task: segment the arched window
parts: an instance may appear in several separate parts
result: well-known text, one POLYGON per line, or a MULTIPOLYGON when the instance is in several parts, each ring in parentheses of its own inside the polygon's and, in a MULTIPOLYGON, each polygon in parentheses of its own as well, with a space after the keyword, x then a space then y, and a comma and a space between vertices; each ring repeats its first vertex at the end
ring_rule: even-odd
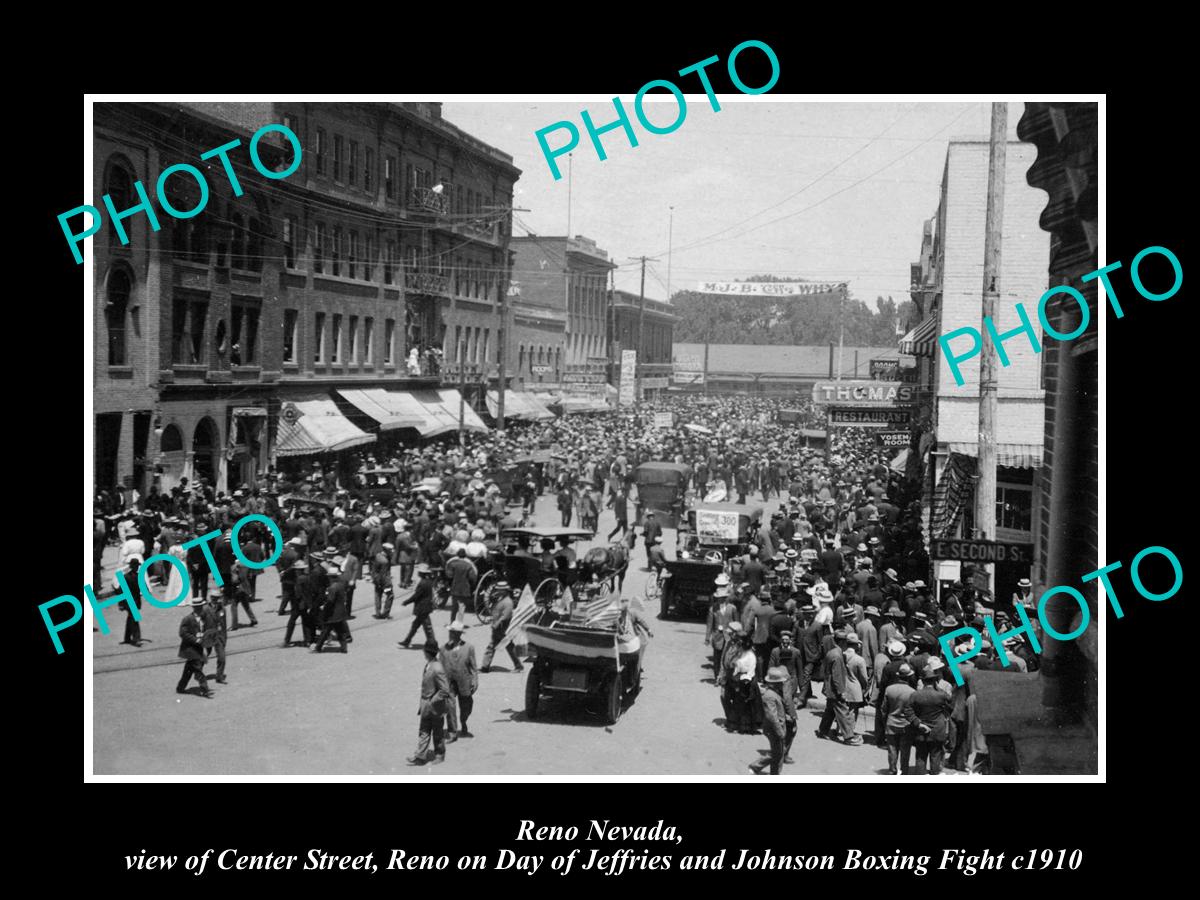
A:
POLYGON ((132 286, 130 276, 124 268, 117 268, 110 273, 107 281, 106 292, 105 317, 108 339, 108 366, 123 366, 127 364, 126 338, 126 325, 130 295, 132 286))
POLYGON ((174 424, 169 424, 163 431, 160 441, 160 447, 162 452, 175 452, 183 450, 183 442, 181 432, 174 424))
MULTIPOLYGON (((105 192, 110 198, 114 207, 118 212, 129 209, 134 203, 135 194, 133 186, 135 179, 129 166, 123 157, 114 157, 110 160, 105 183, 105 192)), ((137 216, 123 221, 127 235, 133 244, 133 223, 137 216)), ((119 245, 120 243, 116 228, 108 228, 110 245, 119 245)))

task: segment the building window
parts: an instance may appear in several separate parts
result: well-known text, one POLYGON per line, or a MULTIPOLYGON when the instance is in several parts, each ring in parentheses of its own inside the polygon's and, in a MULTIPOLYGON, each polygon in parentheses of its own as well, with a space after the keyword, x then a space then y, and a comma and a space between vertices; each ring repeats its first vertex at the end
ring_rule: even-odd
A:
MULTIPOLYGON (((134 191, 133 184, 135 179, 129 170, 124 165, 114 162, 109 167, 105 192, 111 199, 116 210, 122 211, 127 209, 133 205, 134 191)), ((132 220, 126 220, 125 224, 127 233, 131 244, 136 241, 133 222, 137 217, 132 220)), ((119 245, 119 239, 114 228, 109 228, 109 235, 110 245, 119 245)))
POLYGON ((395 365, 394 347, 395 323, 393 319, 386 319, 385 324, 384 347, 384 365, 395 365))
POLYGON ((343 360, 342 351, 343 334, 342 331, 342 322, 343 318, 341 314, 334 314, 332 318, 331 361, 334 364, 341 364, 343 360))
POLYGON ((357 365, 359 362, 359 350, 358 317, 351 314, 349 318, 348 331, 349 340, 348 357, 348 362, 352 365, 357 365))
POLYGON ((285 264, 287 268, 291 269, 296 267, 295 239, 297 225, 295 217, 288 216, 283 219, 283 240, 285 264))
POLYGON ((396 164, 395 157, 389 156, 385 158, 384 178, 385 184, 385 196, 389 199, 395 199, 395 186, 396 164))
POLYGON ((1032 492, 1030 488, 1021 486, 998 484, 996 488, 996 527, 1031 533, 1032 527, 1032 492))
POLYGON ((525 357, 525 348, 523 344, 519 346, 518 363, 517 371, 520 372, 524 369, 525 357))
POLYGON ((231 300, 232 340, 230 351, 230 365, 257 365, 258 333, 261 311, 261 301, 253 298, 235 298, 231 300))
POLYGON ((358 143, 354 141, 350 141, 349 146, 348 171, 348 183, 353 186, 357 184, 359 147, 358 143))
POLYGON ((294 309, 284 309, 283 349, 283 363, 297 363, 296 349, 298 342, 298 311, 294 309))
POLYGON ((317 127, 316 132, 316 144, 315 149, 316 169, 317 175, 324 175, 326 171, 325 163, 326 143, 325 133, 323 129, 317 127))
POLYGON ((464 188, 460 185, 455 188, 455 213, 460 214, 464 212, 464 188))
POLYGON ((231 238, 231 254, 230 263, 231 267, 239 269, 246 269, 247 234, 243 218, 239 213, 233 213, 230 218, 231 238))
POLYGON ((365 254, 362 260, 363 279, 369 281, 373 280, 374 260, 375 256, 374 241, 373 237, 369 235, 365 237, 365 254))
POLYGON ((172 328, 172 357, 175 364, 194 365, 202 364, 205 360, 204 350, 205 344, 205 329, 208 307, 207 301, 184 298, 176 298, 173 303, 172 328))
POLYGON ((333 275, 338 276, 342 274, 341 267, 341 261, 344 253, 343 240, 343 233, 340 226, 335 226, 332 231, 332 265, 331 270, 333 275))
POLYGON ((316 228, 314 252, 314 262, 313 266, 316 273, 323 273, 325 266, 325 260, 327 253, 327 237, 326 226, 322 223, 317 223, 316 228))
POLYGON ((347 255, 347 276, 352 279, 356 277, 356 266, 359 254, 359 244, 358 233, 355 231, 349 231, 349 247, 347 255))
POLYGON ((343 136, 335 134, 333 146, 333 166, 332 173, 335 181, 342 181, 342 168, 344 149, 344 141, 343 136))
POLYGON ((374 364, 373 343, 374 320, 371 316, 364 319, 363 340, 364 355, 363 359, 364 363, 369 366, 374 364))
POLYGON ((396 262, 396 245, 394 241, 387 241, 384 262, 384 283, 389 285, 393 283, 393 274, 396 262))
POLYGON ((315 316, 314 339, 314 362, 318 364, 324 363, 326 354, 325 313, 319 311, 315 316))
POLYGON ((372 191, 373 181, 374 159, 374 150, 366 147, 365 151, 363 177, 363 188, 368 192, 372 191))
POLYGON ((127 364, 126 340, 126 323, 131 287, 129 275, 122 269, 117 269, 109 274, 106 294, 105 317, 108 336, 108 365, 113 366, 123 366, 127 364))

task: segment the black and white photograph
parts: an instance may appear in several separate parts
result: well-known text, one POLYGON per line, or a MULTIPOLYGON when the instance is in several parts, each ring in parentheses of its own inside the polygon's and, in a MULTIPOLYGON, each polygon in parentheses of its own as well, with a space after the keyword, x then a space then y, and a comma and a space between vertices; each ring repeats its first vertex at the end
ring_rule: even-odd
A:
MULTIPOLYGON (((714 92, 693 73, 617 95, 515 95, 88 95, 85 107, 86 205, 60 216, 63 255, 79 260, 89 318, 91 582, 75 601, 42 609, 48 644, 82 629, 86 693, 87 780, 196 779, 418 781, 885 781, 1053 778, 1104 781, 1104 624, 1122 617, 1105 575, 1100 319, 1179 292, 1181 247, 1148 245, 1115 269, 1102 244, 1104 97, 777 95, 766 51, 750 42, 714 92)), ((1180 550, 1147 530, 1144 552, 1113 573, 1126 607, 1180 595, 1180 550)))

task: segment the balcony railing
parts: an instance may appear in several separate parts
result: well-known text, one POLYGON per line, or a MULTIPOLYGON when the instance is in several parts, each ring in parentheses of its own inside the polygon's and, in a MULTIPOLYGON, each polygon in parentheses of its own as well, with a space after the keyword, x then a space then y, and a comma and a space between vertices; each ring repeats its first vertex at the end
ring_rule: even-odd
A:
POLYGON ((446 192, 435 192, 432 188, 416 187, 410 190, 410 205, 414 210, 428 212, 438 215, 447 215, 449 210, 449 199, 446 192))

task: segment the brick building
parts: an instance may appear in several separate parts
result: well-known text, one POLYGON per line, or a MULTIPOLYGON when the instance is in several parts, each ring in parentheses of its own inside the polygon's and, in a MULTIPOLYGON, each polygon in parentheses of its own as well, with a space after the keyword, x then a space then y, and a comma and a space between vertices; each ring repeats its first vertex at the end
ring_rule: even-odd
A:
POLYGON ((672 372, 674 326, 680 320, 672 304, 647 298, 642 302, 637 295, 621 290, 612 290, 609 343, 613 382, 618 380, 622 350, 638 350, 637 377, 642 398, 650 398, 669 387, 672 372))
POLYGON ((514 282, 518 283, 520 293, 511 303, 514 321, 509 344, 513 375, 532 392, 556 393, 571 399, 603 399, 602 388, 606 384, 608 280, 613 265, 606 252, 585 236, 536 236, 512 237, 514 282))
MULTIPOLYGON (((964 326, 981 329, 982 277, 989 157, 988 140, 955 140, 949 143, 941 188, 941 197, 932 228, 923 238, 922 259, 914 264, 913 300, 924 309, 924 320, 901 341, 902 352, 932 360, 924 370, 933 400, 924 412, 928 430, 920 445, 921 454, 932 450, 932 464, 927 466, 925 499, 927 534, 936 537, 971 537, 978 441, 979 357, 960 363, 963 385, 958 386, 937 342, 937 337, 964 326)), ((1003 342, 1011 364, 996 367, 998 398, 996 419, 997 499, 996 540, 1028 544, 1033 539, 1034 473, 1042 465, 1045 392, 1042 385, 1041 360, 1023 334, 1003 342)), ((1048 236, 1037 226, 1046 195, 1027 184, 1024 176, 1037 155, 1034 146, 1011 140, 1007 149, 1000 297, 995 323, 1000 334, 1020 326, 1014 303, 1033 311, 1033 327, 1040 343, 1042 338, 1035 305, 1047 286, 1048 236)), ((1028 566, 997 564, 995 593, 1008 597, 1018 579, 1029 575, 1028 566)), ((951 345, 961 353, 970 342, 962 336, 951 345)))
MULTIPOLYGON (((494 374, 500 292, 507 287, 507 254, 512 188, 519 173, 507 155, 476 140, 441 118, 440 104, 292 103, 103 103, 95 105, 94 181, 96 197, 108 193, 119 210, 136 204, 134 181, 153 186, 163 168, 182 161, 200 167, 211 191, 205 209, 190 219, 174 219, 157 209, 162 228, 153 232, 143 212, 125 220, 131 241, 123 247, 108 227, 89 243, 95 256, 95 475, 97 487, 170 488, 182 478, 207 478, 220 490, 261 479, 273 464, 286 469, 313 458, 330 465, 343 453, 401 434, 409 439, 444 432, 458 393, 442 389, 424 361, 419 372, 406 365, 409 351, 442 348, 447 363, 442 379, 456 384, 456 360, 469 361, 482 379, 494 374), (281 122, 296 134, 303 149, 297 170, 280 180, 266 179, 251 166, 245 147, 258 127, 281 122), (233 140, 243 144, 228 154, 242 193, 235 195, 218 159, 200 162, 201 153, 233 140)), ((173 207, 191 210, 199 201, 196 182, 178 175, 167 183, 173 207)), ((259 143, 276 172, 290 167, 290 145, 277 133, 259 143)))

